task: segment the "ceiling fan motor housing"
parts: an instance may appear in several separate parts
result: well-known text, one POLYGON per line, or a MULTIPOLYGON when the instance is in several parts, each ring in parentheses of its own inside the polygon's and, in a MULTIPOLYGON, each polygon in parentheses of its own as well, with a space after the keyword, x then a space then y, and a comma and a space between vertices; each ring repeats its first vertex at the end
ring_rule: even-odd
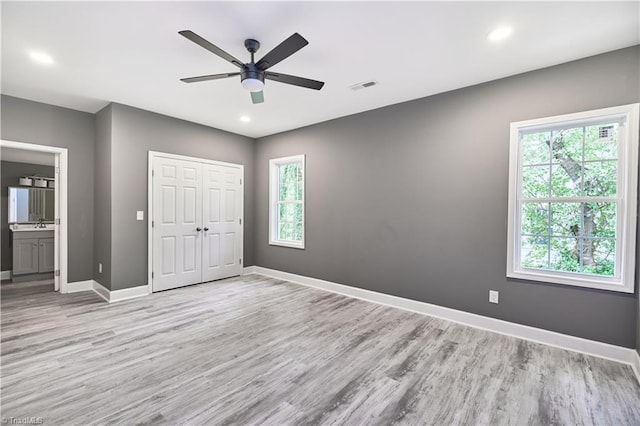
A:
POLYGON ((241 82, 243 83, 243 87, 253 92, 261 91, 264 84, 264 79, 265 75, 264 71, 258 69, 254 61, 254 55, 260 47, 260 43, 254 39, 246 39, 244 43, 245 47, 251 54, 251 62, 243 66, 241 73, 241 82))
POLYGON ((250 79, 256 79, 261 81, 264 83, 265 72, 258 69, 255 64, 249 63, 244 66, 241 72, 241 80, 250 79))

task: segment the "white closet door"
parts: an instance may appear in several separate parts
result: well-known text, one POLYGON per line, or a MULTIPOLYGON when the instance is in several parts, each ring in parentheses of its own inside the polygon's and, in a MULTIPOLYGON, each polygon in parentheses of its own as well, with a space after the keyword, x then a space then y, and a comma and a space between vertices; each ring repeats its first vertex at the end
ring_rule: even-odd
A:
POLYGON ((242 265, 240 261, 242 236, 241 229, 242 207, 241 172, 239 168, 204 164, 203 169, 204 182, 203 187, 203 281, 209 281, 239 275, 242 271, 242 265))
POLYGON ((200 163, 175 159, 155 157, 153 167, 154 172, 153 183, 153 233, 153 291, 159 291, 202 282, 202 231, 198 231, 202 223, 202 167, 200 163))

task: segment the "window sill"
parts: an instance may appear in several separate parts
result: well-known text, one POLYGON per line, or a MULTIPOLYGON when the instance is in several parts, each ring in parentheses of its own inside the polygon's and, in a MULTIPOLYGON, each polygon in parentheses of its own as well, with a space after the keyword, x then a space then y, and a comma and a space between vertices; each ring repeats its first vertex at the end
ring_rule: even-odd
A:
POLYGON ((285 241, 269 240, 269 245, 285 247, 290 248, 303 249, 301 250, 305 249, 304 243, 298 243, 285 241))
POLYGON ((544 271, 524 270, 518 270, 507 272, 507 278, 511 278, 535 281, 565 285, 577 287, 588 288, 612 291, 624 293, 634 293, 634 287, 633 283, 623 283, 620 279, 591 276, 574 276, 564 275, 560 273, 549 273, 544 271))

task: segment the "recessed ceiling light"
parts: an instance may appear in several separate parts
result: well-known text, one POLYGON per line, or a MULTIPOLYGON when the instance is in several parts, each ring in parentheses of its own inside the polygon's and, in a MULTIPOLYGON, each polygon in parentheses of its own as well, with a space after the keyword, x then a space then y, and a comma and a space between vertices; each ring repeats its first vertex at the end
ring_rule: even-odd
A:
POLYGON ((29 54, 30 58, 34 61, 38 63, 46 65, 50 65, 54 62, 52 57, 49 55, 43 52, 39 51, 30 51, 29 54))
POLYGON ((512 28, 510 27, 499 27, 488 34, 487 38, 492 41, 497 41, 502 40, 508 37, 512 32, 512 28))
POLYGON ((243 115, 244 116, 240 116, 240 121, 245 122, 243 123, 247 123, 251 121, 251 118, 249 116, 243 115))

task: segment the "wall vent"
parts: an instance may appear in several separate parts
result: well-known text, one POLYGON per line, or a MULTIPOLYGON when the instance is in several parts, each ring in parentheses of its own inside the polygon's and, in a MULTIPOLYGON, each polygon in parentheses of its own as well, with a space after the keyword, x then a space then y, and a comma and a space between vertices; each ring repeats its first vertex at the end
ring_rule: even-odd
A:
POLYGON ((613 138, 614 130, 613 132, 613 128, 612 124, 607 126, 603 126, 599 127, 599 139, 603 140, 610 140, 613 138))
POLYGON ((360 90, 366 88, 368 88, 374 86, 378 84, 378 82, 374 81, 367 81, 369 82, 358 83, 348 87, 354 91, 360 90))

